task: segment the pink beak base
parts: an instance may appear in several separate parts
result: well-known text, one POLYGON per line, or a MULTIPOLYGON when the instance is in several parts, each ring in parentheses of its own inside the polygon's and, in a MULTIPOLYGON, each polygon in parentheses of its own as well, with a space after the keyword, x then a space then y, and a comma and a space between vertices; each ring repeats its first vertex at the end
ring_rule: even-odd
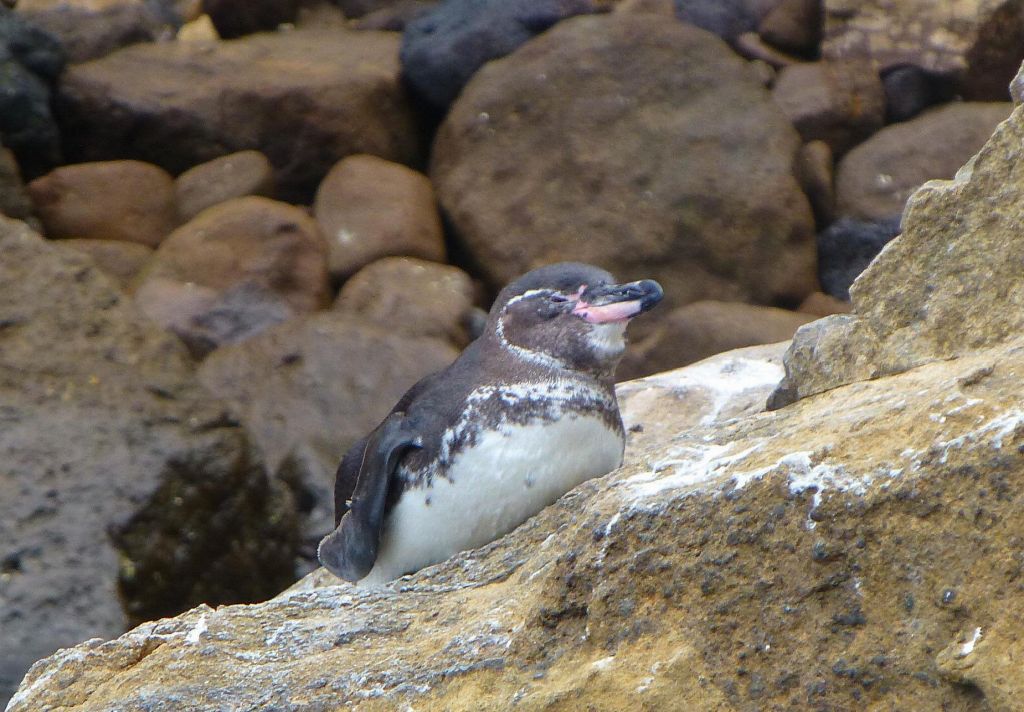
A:
POLYGON ((582 301, 578 302, 572 312, 590 323, 596 324, 624 322, 640 313, 642 308, 640 299, 631 301, 617 302, 599 306, 594 306, 582 301))

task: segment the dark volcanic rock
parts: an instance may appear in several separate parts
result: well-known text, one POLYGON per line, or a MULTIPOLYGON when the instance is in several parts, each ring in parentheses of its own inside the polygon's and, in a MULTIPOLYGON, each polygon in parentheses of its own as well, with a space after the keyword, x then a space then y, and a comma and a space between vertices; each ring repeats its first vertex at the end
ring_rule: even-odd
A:
POLYGON ((35 235, 18 222, 0 221, 0 464, 0 700, 5 699, 33 660, 90 637, 112 635, 141 620, 173 614, 200 602, 255 600, 274 594, 290 580, 295 517, 286 493, 268 480, 243 431, 225 415, 224 407, 199 387, 180 343, 145 320, 88 258, 35 235))
POLYGON ((842 300, 849 300, 849 287, 860 273, 864 270, 887 243, 900 233, 900 216, 896 215, 888 219, 875 222, 863 221, 851 218, 842 218, 818 235, 819 280, 825 293, 842 300))
POLYGON ((817 52, 822 33, 822 0, 782 0, 765 15, 758 27, 758 33, 764 41, 776 47, 807 56, 813 56, 817 52))
POLYGON ((578 260, 600 264, 622 278, 657 278, 666 285, 666 303, 675 306, 700 299, 796 304, 816 287, 812 213, 792 171, 801 140, 747 64, 710 33, 654 15, 619 13, 568 19, 511 55, 484 66, 453 106, 435 141, 431 177, 456 235, 493 285, 500 285, 539 264, 560 260, 578 260))
POLYGON ((31 24, 5 7, 0 6, 0 140, 13 151, 26 178, 32 178, 52 168, 60 159, 60 136, 50 108, 51 88, 64 66, 65 56, 60 44, 53 36, 31 24))
POLYGON ((432 108, 441 113, 450 105, 473 74, 488 61, 508 54, 524 43, 566 17, 598 11, 598 3, 593 0, 448 0, 408 24, 403 34, 401 57, 403 74, 413 91, 432 108))
POLYGON ((59 112, 69 155, 78 160, 137 158, 155 163, 176 174, 205 161, 248 148, 262 151, 275 167, 277 187, 282 198, 308 201, 329 167, 348 154, 367 153, 403 163, 415 162, 420 155, 416 124, 399 79, 398 38, 392 33, 351 31, 343 29, 313 29, 257 35, 213 44, 169 43, 129 47, 104 58, 68 69, 59 92, 59 112))
POLYGON ((677 17, 685 21, 715 34, 727 41, 733 42, 742 34, 754 31, 765 16, 775 5, 779 4, 779 0, 675 0, 677 17))
POLYGON ((202 0, 203 11, 210 16, 220 36, 230 38, 266 30, 275 30, 280 24, 295 21, 300 3, 299 0, 202 0))
POLYGON ((33 205, 21 176, 21 172, 13 152, 0 145, 0 213, 18 219, 29 219, 33 212, 33 205))
POLYGON ((883 73, 882 77, 886 102, 886 120, 890 123, 907 121, 917 115, 930 106, 952 100, 955 94, 953 83, 947 78, 913 65, 901 65, 883 73))

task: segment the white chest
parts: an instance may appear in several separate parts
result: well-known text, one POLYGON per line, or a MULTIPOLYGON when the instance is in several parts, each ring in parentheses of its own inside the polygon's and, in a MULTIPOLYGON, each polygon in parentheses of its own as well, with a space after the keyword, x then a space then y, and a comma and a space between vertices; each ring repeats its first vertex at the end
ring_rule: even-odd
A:
POLYGON ((446 559, 459 551, 479 547, 509 532, 581 482, 612 471, 622 464, 624 438, 601 418, 567 412, 555 420, 508 426, 482 433, 475 446, 455 455, 446 478, 435 477, 430 487, 407 490, 386 520, 378 559, 372 571, 360 584, 378 584, 446 559))

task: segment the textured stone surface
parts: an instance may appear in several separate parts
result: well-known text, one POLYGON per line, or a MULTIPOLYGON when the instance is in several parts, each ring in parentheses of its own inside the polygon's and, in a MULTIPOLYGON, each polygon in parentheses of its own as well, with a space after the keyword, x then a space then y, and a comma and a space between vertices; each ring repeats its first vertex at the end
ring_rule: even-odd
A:
POLYGON ((356 155, 344 159, 331 169, 318 188, 313 208, 315 216, 329 247, 329 264, 332 277, 340 281, 376 259, 389 256, 410 256, 443 262, 446 256, 442 226, 432 185, 426 176, 404 166, 369 155, 356 155))
POLYGON ((361 270, 344 284, 334 304, 333 309, 406 334, 444 339, 461 348, 467 345, 470 339, 467 327, 470 322, 474 291, 472 280, 466 273, 455 267, 412 258, 391 257, 376 261, 361 270))
POLYGON ((92 258, 98 268, 114 279, 117 284, 126 289, 152 256, 153 249, 141 244, 116 240, 74 239, 61 242, 61 246, 83 253, 92 258))
POLYGON ((158 166, 136 161, 109 161, 63 166, 31 182, 28 189, 47 236, 53 238, 81 238, 122 240, 155 247, 177 226, 173 178, 158 166))
POLYGON ((952 178, 957 169, 979 150, 998 124, 1010 114, 1010 103, 954 103, 934 109, 908 122, 888 126, 849 152, 838 164, 836 174, 836 188, 839 214, 864 220, 882 220, 901 213, 909 196, 927 180, 952 178))
POLYGON ((722 352, 742 347, 779 342, 789 340, 798 327, 816 318, 809 314, 769 307, 730 302, 698 301, 678 308, 665 315, 648 336, 631 347, 616 373, 618 380, 625 380, 684 366, 722 352))
POLYGON ((327 305, 330 291, 327 275, 327 248, 314 220, 298 207, 260 197, 249 196, 225 202, 206 210, 167 237, 135 284, 135 300, 145 314, 183 338, 196 355, 203 355, 220 344, 242 340, 296 313, 310 312, 327 305))
POLYGON ((962 94, 971 100, 994 101, 1007 99, 1006 87, 1024 58, 1024 20, 1017 0, 895 0, 824 0, 825 36, 821 51, 826 58, 848 58, 871 59, 882 71, 900 65, 914 65, 952 79, 962 94))
POLYGON ((1007 121, 1000 124, 980 152, 963 167, 952 181, 929 181, 912 195, 903 214, 901 236, 889 243, 850 289, 855 314, 830 318, 799 330, 786 359, 787 377, 772 399, 776 406, 853 381, 903 371, 933 360, 953 357, 1016 336, 1024 327, 1024 288, 1019 267, 1024 257, 1024 185, 1017 178, 1024 142, 1024 117, 1019 106, 1007 121))
POLYGON ((275 167, 278 190, 284 198, 308 201, 325 172, 346 154, 369 153, 407 164, 419 158, 419 141, 414 119, 399 79, 398 38, 394 34, 327 28, 254 35, 214 44, 168 43, 130 47, 104 58, 70 68, 62 80, 59 95, 61 123, 68 154, 76 160, 136 158, 156 163, 176 174, 198 164, 235 151, 254 149, 264 152, 275 167))
POLYGON ((617 13, 568 19, 508 57, 487 64, 461 94, 441 128, 434 147, 431 174, 441 202, 459 238, 494 285, 501 284, 539 264, 562 260, 583 260, 611 269, 619 278, 655 278, 667 285, 666 302, 674 306, 703 298, 794 304, 815 288, 812 214, 791 170, 800 139, 750 69, 718 39, 704 31, 648 14, 617 13))
POLYGON ((254 600, 274 594, 290 581, 295 514, 281 487, 270 484, 243 431, 226 414, 224 407, 200 388, 181 345, 144 319, 90 259, 29 232, 22 223, 3 220, 0 224, 0 480, 0 702, 4 701, 30 664, 42 655, 91 637, 116 635, 132 622, 175 613, 202 602, 254 600))
POLYGON ((176 619, 146 625, 115 641, 87 643, 43 661, 28 676, 12 712, 79 701, 82 711, 170 706, 201 710, 271 707, 278 710, 419 708, 456 710, 551 709, 624 710, 903 709, 1010 712, 1024 691, 1018 660, 1024 631, 1014 603, 1022 595, 1019 552, 1024 432, 1021 404, 1024 343, 833 391, 776 413, 754 414, 732 405, 764 390, 781 371, 769 361, 730 354, 673 374, 661 374, 623 399, 630 439, 624 469, 581 486, 504 539, 376 591, 356 589, 319 572, 275 600, 260 605, 196 610, 176 619))
POLYGON ((175 181, 175 192, 179 219, 183 222, 190 220, 207 208, 234 198, 252 195, 273 197, 273 168, 267 158, 260 151, 248 150, 227 155, 191 168, 177 177, 175 181))

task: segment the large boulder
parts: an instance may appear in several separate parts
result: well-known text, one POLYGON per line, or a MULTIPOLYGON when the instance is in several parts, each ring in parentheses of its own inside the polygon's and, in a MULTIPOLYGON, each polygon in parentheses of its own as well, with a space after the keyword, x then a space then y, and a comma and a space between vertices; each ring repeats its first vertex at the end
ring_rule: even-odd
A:
POLYGON ((986 145, 957 172, 953 181, 929 181, 912 195, 903 214, 901 236, 889 243, 850 289, 854 314, 831 317, 799 329, 786 358, 787 377, 771 398, 775 407, 854 381, 903 371, 934 360, 954 357, 1009 339, 1024 330, 1024 285, 1019 267, 1024 260, 1024 185, 1017 178, 1017 169, 1024 157, 1024 108, 1016 107, 1009 119, 998 125, 986 145))
POLYGON ((264 152, 274 166, 280 196, 307 202, 326 171, 346 154, 369 153, 402 163, 414 162, 420 157, 418 131, 399 78, 398 39, 393 33, 352 31, 329 28, 263 34, 213 44, 171 43, 132 46, 96 61, 70 67, 61 81, 58 104, 66 150, 74 161, 135 158, 156 163, 176 174, 198 164, 235 151, 253 148, 264 152))
POLYGON ((629 437, 623 469, 584 484, 504 538, 378 590, 357 589, 320 571, 274 600, 258 605, 197 609, 177 618, 144 625, 115 641, 90 641, 41 662, 29 673, 10 712, 74 705, 83 712, 142 708, 303 710, 325 708, 488 710, 712 710, 825 709, 1016 710, 1024 690, 1019 662, 1024 628, 1014 602, 1021 596, 1020 511, 1024 498, 1024 432, 1021 410, 1024 343, 1020 339, 989 351, 834 391, 767 415, 753 408, 781 372, 775 359, 732 353, 620 390, 629 437))
POLYGON ((800 139, 752 70, 719 39, 702 30, 647 14, 617 14, 567 19, 507 57, 487 64, 465 89, 440 129, 433 149, 432 179, 457 236, 495 287, 540 264, 560 260, 580 260, 601 265, 623 278, 654 277, 666 285, 666 300, 672 307, 702 298, 794 304, 815 288, 814 222, 807 200, 792 173, 800 139))
POLYGON ((911 65, 948 78, 956 85, 961 94, 972 100, 1000 101, 1008 98, 1006 87, 1024 58, 1024 20, 1018 0, 960 0, 938 3, 933 0, 824 0, 824 40, 821 54, 830 59, 853 58, 870 60, 883 71, 900 66, 911 65))
POLYGON ((901 213, 908 198, 917 188, 930 179, 950 179, 959 167, 978 151, 998 124, 1009 116, 1012 104, 1000 102, 986 103, 953 103, 930 111, 904 123, 888 126, 849 152, 838 164, 836 174, 837 208, 840 214, 862 220, 883 220, 901 213))
POLYGON ((0 343, 0 482, 0 704, 5 700, 34 659, 88 638, 115 635, 141 620, 170 615, 202 602, 254 601, 275 594, 290 581, 295 531, 294 509, 286 490, 269 481, 245 433, 199 385, 182 346, 135 311, 114 284, 85 257, 30 232, 21 222, 0 221, 0 343))

